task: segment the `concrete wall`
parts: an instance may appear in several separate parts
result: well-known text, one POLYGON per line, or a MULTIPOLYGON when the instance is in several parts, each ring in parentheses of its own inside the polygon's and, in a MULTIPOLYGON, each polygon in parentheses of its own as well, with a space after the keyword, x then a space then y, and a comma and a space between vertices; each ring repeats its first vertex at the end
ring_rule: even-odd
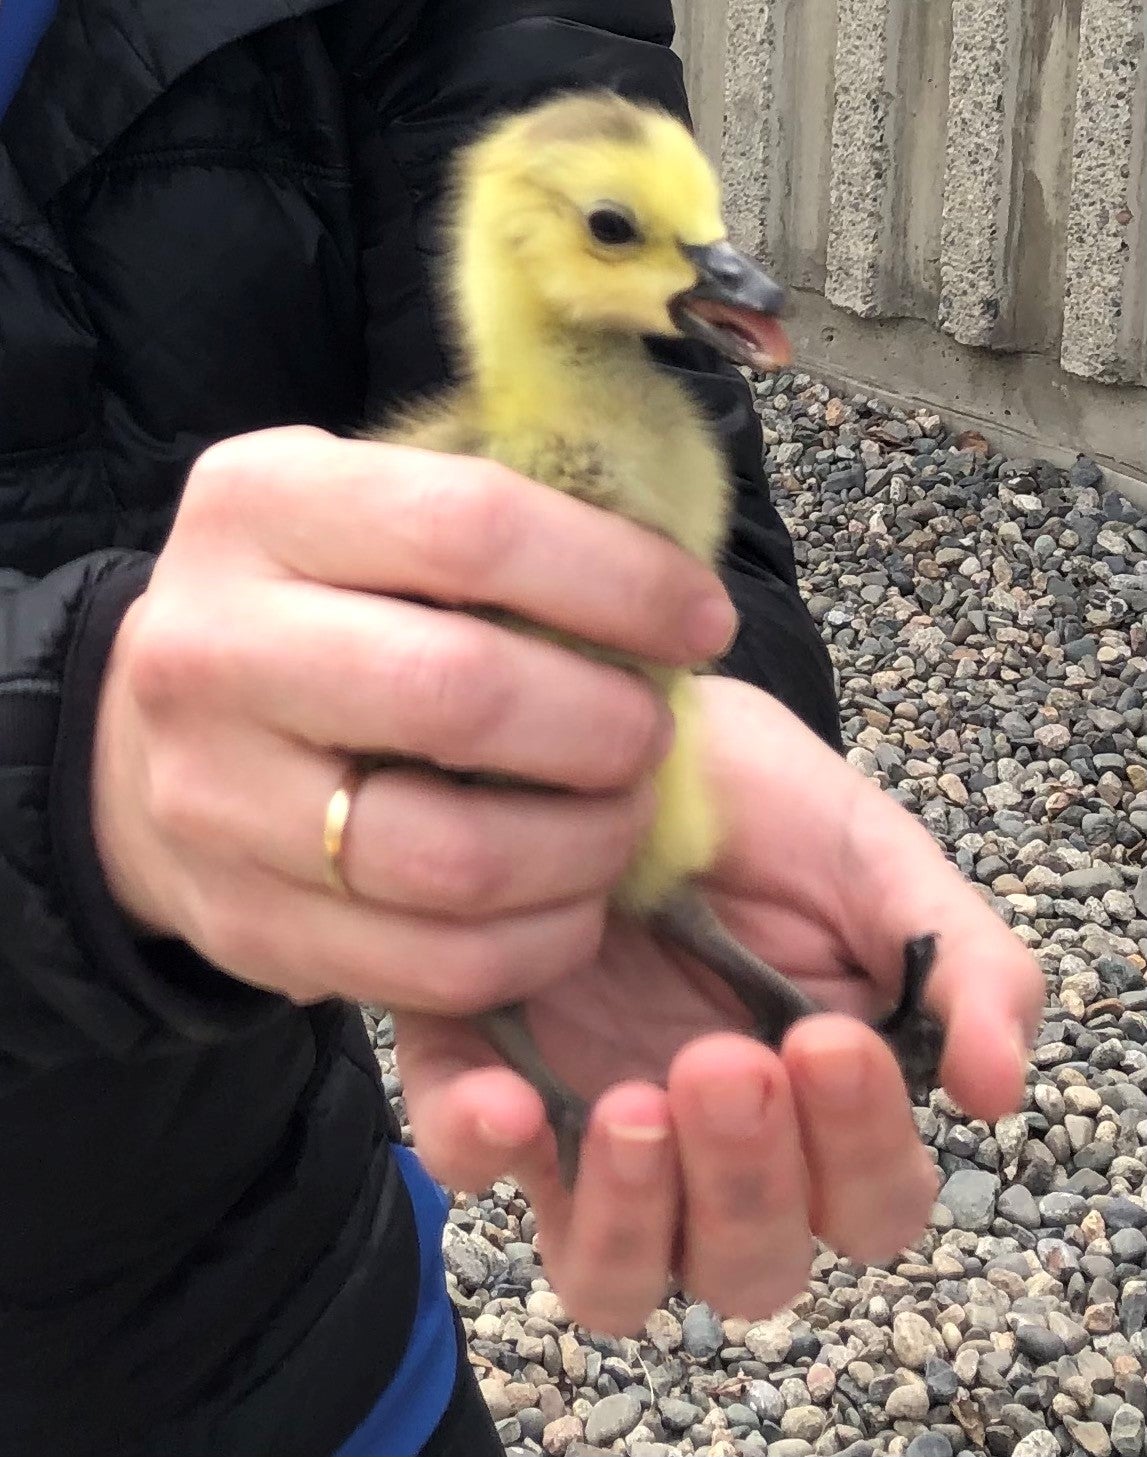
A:
POLYGON ((978 426, 1000 449, 1070 462, 1081 451, 1094 455, 1140 501, 1147 493, 1147 0, 677 0, 679 35, 699 136, 724 173, 732 232, 793 290, 790 327, 800 362, 827 377, 901 402, 939 405, 952 422, 978 426))

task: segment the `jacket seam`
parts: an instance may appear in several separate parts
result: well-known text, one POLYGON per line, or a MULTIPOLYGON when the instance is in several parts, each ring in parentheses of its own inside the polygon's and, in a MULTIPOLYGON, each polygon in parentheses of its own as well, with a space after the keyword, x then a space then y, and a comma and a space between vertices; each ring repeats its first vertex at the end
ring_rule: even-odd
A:
POLYGON ((51 696, 59 696, 61 691, 58 683, 46 679, 24 678, 0 679, 0 693, 13 696, 21 694, 51 696))
POLYGON ((86 170, 87 175, 104 176, 145 167, 204 164, 251 172, 274 172, 302 178, 322 180, 348 186, 352 183, 352 172, 348 166, 313 162, 280 156, 260 150, 245 151, 238 146, 203 143, 131 152, 124 156, 102 157, 92 162, 86 170))

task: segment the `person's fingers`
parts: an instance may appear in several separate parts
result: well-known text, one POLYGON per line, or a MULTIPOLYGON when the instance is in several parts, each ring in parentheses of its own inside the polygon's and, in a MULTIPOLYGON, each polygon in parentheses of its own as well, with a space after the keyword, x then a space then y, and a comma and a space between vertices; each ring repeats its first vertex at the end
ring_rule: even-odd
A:
POLYGON ((812 1254, 800 1140, 785 1068, 775 1054, 750 1039, 734 1034, 717 1034, 696 1040, 676 1057, 670 1072, 669 1090, 682 1170, 684 1206, 681 1275, 687 1288, 727 1314, 759 1320, 776 1312, 806 1287, 812 1254))
POLYGON ((790 1031, 782 1050, 800 1120, 805 1160, 808 1167, 812 1226, 816 1234, 841 1253, 866 1263, 879 1263, 912 1243, 925 1226, 936 1191, 935 1172, 919 1141, 900 1074, 891 1052, 871 1030, 848 1018, 828 1014, 804 1020, 790 1031))
POLYGON ((367 898, 403 909, 477 919, 607 895, 626 868, 656 812, 655 794, 647 784, 632 794, 595 798, 466 787, 425 775, 395 770, 370 775, 356 797, 345 843, 345 877, 349 886, 367 898))
POLYGON ((1034 956, 948 861, 926 832, 883 796, 872 791, 869 811, 856 818, 847 849, 856 873, 848 877, 844 908, 858 961, 894 997, 898 996, 905 940, 925 933, 936 936, 936 960, 924 990, 924 1003, 946 1028, 941 1074, 945 1087, 970 1115, 993 1120, 1021 1105, 1028 1048, 1039 1022, 1045 992, 1042 974, 1034 956))
MULTIPOLYGON (((652 786, 645 784, 631 794, 592 797, 461 784, 448 776, 421 769, 396 767, 365 773, 354 790, 339 859, 343 878, 355 897, 404 912, 485 921, 502 914, 605 895, 624 870, 657 810, 652 786)), ((263 731, 237 736, 231 724, 207 721, 196 739, 200 766, 213 761, 223 771, 210 776, 183 759, 167 768, 175 782, 161 793, 181 801, 171 812, 178 836, 228 845, 231 858, 245 855, 268 869, 313 888, 324 884, 326 865, 321 832, 327 803, 349 770, 341 755, 311 753, 294 742, 263 731)))
POLYGON ((948 1029, 942 1073, 945 1086, 970 1114, 991 1119, 1018 1105, 1023 1084, 1023 1051, 1037 1027, 1044 996, 1043 980, 1034 957, 948 860, 923 825, 833 752, 775 700, 744 686, 705 680, 701 689, 713 707, 711 740, 713 782, 731 820, 718 884, 725 893, 762 897, 833 931, 846 958, 870 977, 877 993, 871 1016, 880 1016, 899 1001, 906 942, 927 933, 936 936, 936 962, 925 988, 925 1005, 948 1029), (746 814, 743 805, 761 804, 761 813, 746 814))
POLYGON ((260 432, 219 444, 199 459, 194 482, 210 530, 215 528, 213 507, 246 520, 251 538, 287 572, 336 586, 455 604, 501 608, 623 651, 673 664, 700 662, 721 652, 733 635, 736 613, 717 577, 671 543, 617 516, 525 479, 496 463, 365 441, 346 441, 310 429, 260 432))
POLYGON ((196 702, 320 747, 411 758, 455 769, 492 771, 534 782, 593 792, 630 787, 660 759, 672 739, 672 716, 652 687, 626 671, 462 613, 296 582, 266 584, 237 601, 204 602, 193 620, 153 611, 140 626, 134 644, 138 693, 156 719, 186 707, 187 683, 197 683, 196 702))
POLYGON ((556 1168, 555 1147, 539 1094, 524 1080, 500 1063, 483 1037, 467 1022, 414 1012, 393 1013, 398 1061, 408 1113, 420 1156, 433 1177, 454 1188, 480 1190, 512 1168, 556 1168))
POLYGON ((939 981, 936 996, 946 1034, 941 1074, 944 1086, 961 1108, 971 1116, 993 1122, 1023 1106, 1030 1050, 1037 1021, 1021 1007, 1017 1015, 1008 1015, 1006 1008, 976 994, 975 988, 963 994, 958 984, 961 963, 949 949, 940 963, 946 973, 939 981))
POLYGON ((461 1017, 520 1000, 594 959, 607 915, 605 901, 598 897, 477 922, 457 922, 381 909, 359 899, 301 887, 246 861, 200 856, 184 858, 177 897, 183 899, 175 919, 185 938, 206 958, 241 979, 290 994, 295 986, 319 987, 348 999, 461 1017))
POLYGON ((587 1326, 619 1334, 638 1331, 664 1293, 679 1209, 678 1183, 668 1098, 664 1090, 639 1082, 619 1084, 603 1094, 592 1111, 583 1143, 577 1183, 572 1195, 560 1184, 554 1139, 537 1092, 509 1069, 489 1065, 492 1053, 475 1029, 446 1019, 402 1012, 395 1016, 396 1043, 406 1102, 417 1149, 432 1176, 455 1187, 477 1189, 510 1171, 526 1191, 538 1221, 538 1239, 551 1281, 572 1317, 587 1326))
POLYGON ((583 1141, 577 1181, 572 1197, 561 1187, 551 1146, 538 1139, 513 1166, 538 1218, 539 1241, 549 1277, 571 1316, 585 1326, 618 1334, 636 1334, 664 1295, 677 1226, 679 1199, 673 1132, 666 1092, 649 1084, 634 1081, 609 1088, 594 1105, 583 1141))

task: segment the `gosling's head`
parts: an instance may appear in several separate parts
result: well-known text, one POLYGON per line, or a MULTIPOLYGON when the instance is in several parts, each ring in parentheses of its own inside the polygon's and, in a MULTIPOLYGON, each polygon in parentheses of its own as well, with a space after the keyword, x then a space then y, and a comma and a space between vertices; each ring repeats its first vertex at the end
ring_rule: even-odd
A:
POLYGON ((788 362, 789 343, 777 319, 785 301, 782 289, 752 260, 730 245, 722 216, 720 190, 714 171, 685 127, 661 110, 633 104, 611 93, 565 95, 502 122, 464 155, 458 178, 458 229, 463 289, 474 301, 486 288, 489 270, 511 280, 520 309, 543 313, 560 325, 661 336, 687 335, 705 340, 734 361, 762 369, 788 362))

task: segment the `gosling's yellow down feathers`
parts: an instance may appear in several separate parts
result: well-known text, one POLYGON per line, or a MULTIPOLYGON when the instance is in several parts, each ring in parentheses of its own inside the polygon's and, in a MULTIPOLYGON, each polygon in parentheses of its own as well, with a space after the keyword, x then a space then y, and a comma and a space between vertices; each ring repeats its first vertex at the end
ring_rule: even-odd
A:
MULTIPOLYGON (((502 123, 462 154, 455 179, 449 281, 463 368, 462 382, 437 398, 412 407, 370 438, 487 459, 665 534, 699 559, 713 565, 726 531, 729 488, 726 460, 706 420, 684 386, 655 364, 642 341, 647 334, 679 335, 682 316, 674 306, 700 283, 697 259, 717 247, 730 256, 716 177, 687 130, 668 114, 606 94, 563 96, 502 123)), ((514 620, 511 624, 644 674, 665 691, 677 724, 676 742, 657 779, 660 815, 618 892, 618 903, 636 913, 653 907, 712 861, 718 831, 702 777, 691 678, 514 620)))

